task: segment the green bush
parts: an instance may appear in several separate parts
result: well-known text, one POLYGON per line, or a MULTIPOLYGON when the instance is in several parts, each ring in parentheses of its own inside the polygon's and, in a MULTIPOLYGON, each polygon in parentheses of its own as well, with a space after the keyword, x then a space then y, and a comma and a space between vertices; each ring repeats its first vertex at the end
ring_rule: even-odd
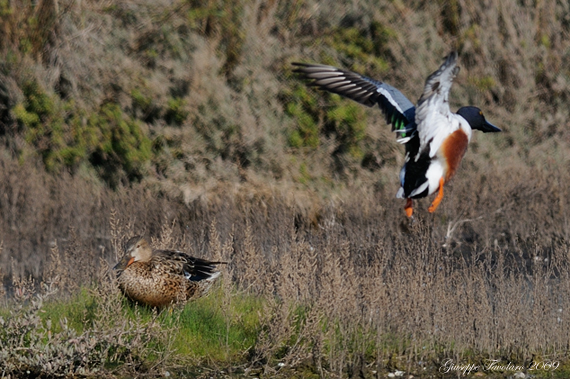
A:
POLYGON ((170 98, 167 103, 167 108, 165 113, 164 118, 167 123, 179 126, 182 125, 187 118, 190 113, 183 108, 185 104, 183 98, 174 97, 176 98, 170 98))
POLYGON ((45 166, 48 171, 55 171, 60 167, 62 160, 59 151, 66 146, 68 138, 66 134, 64 119, 64 109, 63 104, 54 97, 47 94, 39 85, 36 81, 27 81, 23 86, 24 101, 19 103, 14 106, 13 111, 15 117, 27 143, 34 147, 43 160, 45 166))
POLYGON ((332 99, 336 98, 338 105, 326 112, 326 129, 331 131, 335 134, 336 138, 339 143, 339 152, 347 152, 353 157, 358 158, 362 158, 363 154, 360 142, 365 138, 366 124, 366 117, 362 106, 354 102, 345 101, 341 101, 339 95, 332 95, 332 99))
POLYGON ((133 112, 133 117, 144 121, 145 122, 151 123, 160 116, 161 112, 161 107, 154 103, 151 95, 147 95, 144 93, 149 91, 148 90, 136 88, 131 91, 131 96, 133 112))
POLYGON ((54 95, 47 94, 36 81, 29 81, 23 85, 24 100, 14 106, 12 110, 26 141, 41 156, 47 170, 54 172, 66 167, 72 170, 84 162, 90 162, 98 169, 102 178, 114 187, 122 179, 139 179, 143 173, 143 167, 151 159, 151 141, 143 132, 139 121, 124 114, 119 105, 112 103, 105 104, 94 114, 78 108, 73 101, 65 102, 54 95))
POLYGON ((294 148, 309 148, 314 149, 319 146, 321 136, 335 139, 338 145, 335 154, 349 153, 352 157, 361 158, 363 154, 360 145, 365 136, 366 124, 366 117, 363 106, 335 95, 323 92, 316 93, 309 90, 305 83, 293 84, 293 89, 286 92, 282 95, 282 99, 286 101, 285 110, 286 114, 294 118, 297 126, 288 135, 289 145, 294 148), (319 98, 325 98, 324 102, 320 103, 319 98))
POLYGON ((204 1, 187 0, 190 9, 187 14, 187 19, 189 24, 193 29, 207 37, 211 37, 215 36, 218 44, 218 51, 223 55, 224 63, 221 72, 230 78, 235 68, 240 62, 242 58, 246 34, 242 25, 245 21, 246 17, 244 10, 245 1, 231 1, 225 0, 202 2, 204 1))
POLYGON ((87 128, 94 131, 97 135, 97 141, 89 158, 90 162, 99 169, 101 176, 112 186, 116 186, 122 179, 135 180, 142 178, 144 165, 149 162, 151 157, 151 141, 143 132, 139 121, 125 115, 116 103, 107 103, 101 107, 99 113, 92 115, 87 122, 87 128))
POLYGON ((356 25, 346 28, 340 27, 325 37, 324 46, 330 46, 342 56, 343 63, 351 65, 353 70, 359 72, 365 72, 369 71, 378 74, 383 73, 388 71, 389 65, 385 57, 389 56, 389 50, 386 46, 391 39, 396 37, 396 32, 378 22, 372 22, 367 25, 356 25))
POLYGON ((301 85, 296 85, 289 94, 291 100, 286 104, 285 113, 294 118, 298 127, 291 131, 288 137, 289 144, 295 148, 300 148, 304 147, 315 148, 319 147, 319 121, 320 111, 317 103, 317 99, 313 94, 309 92, 307 88, 301 85))

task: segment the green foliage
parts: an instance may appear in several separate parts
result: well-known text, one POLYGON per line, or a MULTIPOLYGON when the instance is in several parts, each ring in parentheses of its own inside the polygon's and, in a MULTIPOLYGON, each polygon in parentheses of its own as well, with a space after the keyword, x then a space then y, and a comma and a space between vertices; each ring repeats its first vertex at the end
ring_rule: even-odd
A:
POLYGON ((9 0, 0 0, 0 17, 4 17, 11 16, 14 12, 13 8, 10 7, 10 3, 9 0))
POLYGON ((480 49, 482 45, 482 42, 480 38, 481 33, 482 29, 480 25, 475 23, 463 30, 461 37, 460 35, 460 40, 459 44, 462 45, 466 43, 473 44, 474 49, 480 49))
MULTIPOLYGON (((567 76, 565 40, 558 37, 567 31, 562 5, 533 7, 522 3, 505 10, 504 16, 486 20, 485 14, 501 3, 495 1, 475 12, 482 4, 473 4, 473 12, 462 12, 458 1, 436 1, 432 7, 419 7, 403 2, 342 2, 332 7, 304 1, 282 2, 255 2, 220 0, 149 3, 141 2, 80 6, 75 1, 0 1, 0 73, 8 79, 1 82, 8 101, 0 101, 0 106, 11 117, 1 115, 0 135, 15 151, 23 139, 38 153, 52 174, 64 169, 97 169, 109 184, 144 176, 145 159, 166 173, 160 180, 182 180, 183 172, 199 168, 207 171, 196 178, 208 178, 222 166, 210 164, 220 157, 231 162, 223 171, 254 164, 260 175, 287 180, 297 176, 297 168, 286 167, 292 155, 307 163, 311 173, 329 171, 322 176, 338 179, 338 169, 359 175, 356 161, 373 170, 387 162, 394 145, 384 144, 386 134, 365 133, 364 110, 355 109, 361 106, 304 88, 287 88, 296 82, 284 73, 292 60, 328 63, 388 81, 414 99, 426 75, 437 66, 437 60, 453 47, 460 51, 462 71, 456 85, 454 104, 466 104, 467 92, 475 105, 487 102, 511 106, 507 114, 520 116, 518 122, 504 121, 511 125, 542 125, 562 136, 565 111, 561 106, 567 76), (150 123, 156 152, 161 144, 165 148, 159 160, 145 153, 132 159, 126 150, 145 150, 144 144, 116 151, 102 140, 107 134, 95 129, 117 123, 115 116, 105 118, 102 101, 116 102, 126 114, 123 121, 137 130, 150 123), (525 108, 528 114, 517 113, 517 99, 530 98, 526 91, 539 85, 537 106, 525 108), (536 31, 519 36, 510 25, 520 15, 520 23, 534 21, 522 29, 536 31), (24 82, 32 77, 41 78, 39 90, 24 89, 24 82), (456 90, 472 78, 479 78, 468 92, 456 90), (208 96, 215 99, 214 104, 200 108, 200 101, 209 102, 208 96), (554 120, 545 119, 540 110, 548 109, 554 120), (279 122, 285 118, 291 121, 284 131, 279 122), (492 28, 481 28, 487 21, 497 24, 492 28), (281 94, 281 104, 274 103, 275 93, 281 94), (33 105, 30 92, 36 92, 37 104, 33 105), (500 31, 498 38, 489 34, 492 29, 500 31), (327 149, 311 154, 326 142, 327 149), (165 126, 185 126, 175 131, 165 126), (174 140, 185 141, 173 148, 174 140), (14 130, 15 117, 20 129, 14 130), (267 150, 265 141, 274 144, 267 150)), ((522 132, 520 144, 527 142, 522 132)), ((376 109, 374 118, 382 117, 376 109)))
POLYGON ((308 168, 305 162, 303 162, 300 164, 299 171, 300 176, 297 180, 301 183, 305 185, 311 180, 311 176, 309 172, 308 168))
MULTIPOLYGON (((42 377, 97 376, 105 368, 135 362, 143 368, 152 354, 156 354, 157 347, 166 337, 164 333, 158 332, 152 322, 144 322, 140 320, 127 324, 120 320, 121 313, 109 307, 112 297, 97 299, 84 291, 79 295, 74 297, 67 302, 45 305, 44 301, 50 294, 36 294, 29 305, 16 304, 7 315, 0 316, 0 370, 9 376, 19 377, 25 373, 29 376, 42 377), (94 306, 91 311, 85 305, 94 306)), ((160 347, 159 355, 164 357, 164 347, 160 347)))
POLYGON ((39 116, 37 113, 29 112, 23 104, 19 102, 13 109, 16 119, 24 125, 29 128, 37 126, 40 122, 39 116))
POLYGON ((552 45, 552 42, 550 38, 547 34, 542 34, 539 39, 539 43, 547 49, 551 49, 552 45))
POLYGON ((89 159, 92 164, 100 168, 102 177, 114 187, 122 178, 124 173, 130 180, 142 177, 144 165, 151 159, 151 140, 143 132, 139 121, 125 115, 116 103, 108 103, 102 106, 98 114, 94 114, 88 119, 87 128, 97 133, 97 142, 89 159))
POLYGON ((110 103, 103 105, 97 113, 89 113, 77 108, 72 101, 64 102, 54 95, 49 95, 34 80, 23 85, 24 101, 15 105, 12 110, 27 143, 33 147, 42 158, 47 170, 54 172, 66 167, 73 169, 82 163, 89 161, 100 170, 101 176, 112 185, 116 185, 124 176, 129 179, 137 179, 142 175, 144 165, 151 159, 151 141, 144 133, 138 121, 124 114, 118 104, 110 103))
POLYGON ((141 89, 137 87, 131 91, 131 96, 133 112, 133 117, 144 121, 148 123, 151 123, 160 116, 161 110, 159 106, 154 103, 151 93, 147 95, 145 93, 150 91, 146 89, 141 89))
POLYGON ((37 3, 29 0, 14 2, 4 0, 0 0, 0 16, 2 20, 0 24, 0 48, 10 48, 25 54, 30 54, 41 58, 43 54, 47 53, 55 40, 59 32, 59 18, 68 10, 66 6, 60 9, 57 1, 44 1, 37 3))
POLYGON ((131 92, 131 96, 133 115, 134 118, 140 119, 148 123, 151 123, 160 117, 164 119, 168 124, 178 126, 182 125, 190 113, 185 108, 185 100, 181 97, 173 97, 169 98, 165 107, 161 107, 153 101, 152 95, 148 89, 143 89, 136 87, 131 92))
POLYGON ((164 118, 167 123, 179 126, 182 125, 187 118, 190 113, 184 109, 185 102, 183 98, 176 97, 174 98, 170 98, 167 103, 167 108, 165 113, 164 118))
POLYGON ((66 301, 50 301, 43 304, 41 317, 43 321, 52 320, 52 331, 57 333, 62 331, 61 320, 65 319, 68 327, 73 328, 76 332, 81 333, 88 329, 92 326, 94 321, 96 321, 98 303, 96 298, 89 289, 82 287, 66 301))
POLYGON ((326 129, 334 132, 339 143, 339 149, 347 152, 352 156, 356 158, 362 158, 363 154, 360 143, 365 137, 366 125, 366 119, 365 114, 361 105, 353 102, 345 101, 341 101, 339 95, 334 95, 330 98, 337 98, 338 106, 326 111, 327 118, 326 129))
POLYGON ((192 123, 198 133, 204 140, 202 146, 207 155, 210 159, 214 157, 233 162, 243 169, 254 163, 259 163, 259 158, 265 151, 265 143, 263 139, 259 139, 251 140, 246 138, 245 126, 236 122, 237 116, 234 109, 221 102, 216 98, 210 97, 197 107, 197 112, 194 116, 192 123))
POLYGON ((370 24, 339 28, 325 38, 324 44, 331 46, 336 51, 341 54, 343 60, 347 64, 351 64, 354 71, 359 72, 365 72, 370 71, 377 75, 385 72, 390 68, 386 58, 390 54, 386 46, 389 41, 396 37, 396 32, 388 27, 379 22, 373 21, 370 24))
POLYGON ((245 16, 244 11, 244 1, 220 0, 207 2, 194 0, 186 0, 190 8, 187 14, 187 18, 191 26, 204 35, 210 37, 215 37, 219 44, 218 51, 222 52, 224 56, 224 63, 222 69, 222 73, 230 77, 235 68, 239 63, 241 59, 246 35, 243 26, 245 16))
MULTIPOLYGON (((307 147, 314 149, 319 146, 321 137, 334 138, 337 147, 333 154, 337 157, 345 155, 354 159, 361 160, 365 155, 363 148, 363 141, 366 135, 366 118, 364 108, 360 105, 337 95, 324 92, 315 93, 307 88, 305 83, 300 85, 295 82, 290 90, 285 91, 281 97, 285 105, 285 113, 294 118, 297 125, 295 129, 289 132, 288 141, 290 146, 296 148, 303 148, 307 147), (319 97, 325 101, 319 102, 319 97)), ((381 23, 376 21, 364 23, 359 18, 349 24, 336 28, 329 33, 324 33, 315 44, 321 52, 321 61, 330 64, 340 66, 348 66, 356 72, 373 72, 376 76, 387 71, 390 67, 386 58, 390 56, 387 46, 391 39, 396 37, 395 31, 381 23), (335 59, 329 55, 331 49, 338 55, 335 59), (337 60, 344 62, 338 65, 337 60)))
POLYGON ((47 94, 39 85, 36 81, 29 81, 24 84, 22 89, 24 94, 25 99, 23 103, 16 104, 13 110, 15 117, 24 133, 24 137, 27 143, 35 147, 38 153, 42 158, 47 170, 52 171, 59 169, 62 158, 59 153, 62 149, 66 147, 66 139, 63 104, 53 97, 47 94))
POLYGON ((336 95, 323 92, 316 93, 312 91, 303 83, 296 83, 291 90, 287 91, 282 97, 286 103, 285 110, 286 114, 294 118, 297 126, 288 134, 288 140, 291 147, 298 148, 309 148, 314 149, 319 146, 321 136, 334 138, 338 145, 336 154, 348 153, 355 158, 362 158, 362 152, 361 143, 365 136, 366 124, 366 116, 362 106, 336 95), (319 102, 321 95, 325 100, 325 105, 319 102))
POLYGON ((22 89, 26 100, 24 106, 18 107, 16 115, 18 119, 24 123, 27 128, 40 128, 42 122, 44 123, 51 120, 51 119, 56 113, 54 101, 42 90, 36 81, 29 81, 24 84, 22 89))
MULTIPOLYGON (((212 360, 220 362, 241 361, 243 352, 255 344, 260 325, 260 314, 263 302, 259 297, 232 292, 230 303, 223 303, 226 295, 230 300, 230 294, 224 294, 224 289, 218 285, 208 296, 189 303, 185 307, 164 310, 158 314, 153 309, 132 304, 125 299, 122 309, 115 309, 112 317, 105 320, 97 319, 113 299, 107 294, 101 298, 95 296, 96 292, 83 288, 70 299, 50 302, 42 304, 36 323, 50 324, 50 333, 57 334, 65 331, 63 326, 77 335, 92 334, 92 328, 99 327, 102 334, 106 330, 111 330, 114 325, 120 325, 127 322, 137 330, 141 326, 156 323, 162 334, 174 329, 176 333, 170 333, 170 348, 179 356, 201 360, 212 360)), ((133 343, 134 349, 166 349, 163 345, 158 345, 149 339, 137 341, 147 346, 137 346, 133 343)), ((110 364, 112 357, 108 355, 106 365, 110 364)), ((136 341, 123 341, 127 343, 136 341)))
POLYGON ((490 76, 487 76, 479 78, 475 77, 470 77, 469 79, 470 83, 474 85, 477 89, 483 92, 489 91, 495 87, 496 86, 496 82, 494 78, 490 76))
POLYGON ((138 88, 136 88, 131 91, 131 98, 132 100, 133 108, 138 109, 146 113, 149 110, 152 103, 152 98, 145 96, 142 91, 138 88))
POLYGON ((305 86, 296 84, 291 91, 284 97, 290 99, 286 105, 285 110, 286 114, 294 118, 298 127, 291 131, 288 137, 289 144, 295 148, 309 147, 313 149, 319 147, 319 120, 320 112, 317 99, 305 86))
POLYGON ((438 0, 439 5, 441 10, 441 20, 443 28, 451 35, 457 36, 461 27, 461 7, 458 0, 438 0))
POLYGON ((219 287, 207 296, 189 304, 183 309, 177 321, 181 328, 174 345, 179 352, 184 355, 188 354, 201 359, 206 358, 218 360, 237 360, 243 352, 255 344, 260 324, 259 318, 263 301, 259 297, 237 293, 231 293, 231 301, 225 309, 221 301, 224 297, 230 294, 223 294, 223 288, 219 287))

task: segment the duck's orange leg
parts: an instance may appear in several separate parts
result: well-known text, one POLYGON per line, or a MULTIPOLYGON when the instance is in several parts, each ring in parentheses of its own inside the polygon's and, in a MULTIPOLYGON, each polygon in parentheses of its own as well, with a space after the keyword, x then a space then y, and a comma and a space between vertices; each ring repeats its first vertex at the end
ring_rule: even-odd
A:
POLYGON ((412 217, 413 211, 413 202, 411 198, 408 198, 406 199, 405 212, 408 218, 412 217))
POLYGON ((443 190, 444 183, 444 179, 442 176, 439 181, 439 189, 438 193, 436 197, 428 209, 429 212, 432 213, 436 211, 436 210, 443 198, 444 193, 443 190))

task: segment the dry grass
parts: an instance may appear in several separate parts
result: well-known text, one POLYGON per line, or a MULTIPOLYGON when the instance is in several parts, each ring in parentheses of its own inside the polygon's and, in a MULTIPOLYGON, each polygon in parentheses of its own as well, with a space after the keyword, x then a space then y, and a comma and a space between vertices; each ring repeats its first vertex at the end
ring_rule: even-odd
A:
MULTIPOLYGON (((42 298, 42 288, 59 288, 60 293, 77 293, 79 285, 94 285, 115 301, 102 301, 102 313, 124 307, 111 287, 114 281, 91 267, 101 267, 104 272, 114 261, 114 246, 135 232, 145 231, 155 247, 178 247, 198 256, 229 261, 221 290, 212 301, 226 326, 221 336, 212 335, 224 355, 215 362, 186 353, 218 371, 239 367, 261 368, 267 376, 288 375, 286 370, 305 370, 324 377, 346 377, 361 371, 365 377, 397 369, 416 374, 435 369, 444 358, 473 362, 489 357, 527 364, 535 357, 557 359, 567 356, 570 322, 570 258, 563 215, 537 203, 564 199, 538 175, 532 180, 526 174, 512 175, 513 182, 496 192, 489 188, 499 174, 489 172, 489 181, 479 181, 475 197, 464 176, 457 178, 449 190, 443 207, 434 215, 427 214, 425 200, 414 223, 408 224, 398 202, 390 197, 364 191, 319 204, 315 213, 306 218, 288 196, 274 192, 260 193, 250 187, 242 194, 220 193, 218 200, 198 205, 189 213, 177 213, 175 222, 168 220, 167 208, 154 218, 156 225, 142 218, 146 211, 138 207, 110 212, 110 243, 106 249, 92 249, 90 239, 68 232, 69 241, 53 246, 42 277, 35 279, 14 274, 8 289, 19 302, 42 298), (245 315, 236 311, 236 303, 245 294, 264 300, 252 311, 258 313, 255 344, 244 347, 243 356, 235 357, 231 328, 241 324, 245 315), (542 223, 530 222, 522 216, 531 213, 542 223)), ((15 312, 11 322, 21 321, 27 312, 36 314, 42 305, 37 300, 15 312)), ((150 326, 135 320, 133 327, 122 332, 136 334, 150 326)), ((168 352, 167 366, 182 359, 175 350, 168 352)), ((149 348, 152 339, 132 339, 138 348, 149 348)), ((177 323, 162 323, 162 327, 184 328, 184 317, 177 323)), ((88 332, 97 333, 110 327, 103 321, 88 332)), ((156 209, 161 199, 145 199, 147 207, 156 209)), ((126 326, 124 318, 113 316, 118 330, 126 326)), ((18 273, 18 261, 12 260, 13 273, 18 273)), ((89 368, 102 366, 89 359, 89 368)), ((113 360, 107 354, 101 359, 113 360)))
MULTIPOLYGON (((136 373, 153 374, 163 372, 162 367, 166 361, 171 362, 169 344, 172 332, 169 327, 157 321, 156 317, 144 319, 137 313, 131 319, 125 317, 122 308, 124 302, 116 287, 113 275, 106 268, 94 273, 97 285, 87 293, 85 289, 79 292, 77 282, 72 282, 68 272, 71 266, 59 267, 39 287, 34 285, 33 279, 14 278, 14 296, 7 308, 3 308, 0 317, 1 324, 0 367, 3 376, 8 378, 25 377, 109 377, 114 374, 129 375, 136 373), (67 302, 54 302, 54 296, 59 292, 67 293, 76 290, 72 297, 66 296, 67 302)), ((59 260, 59 251, 54 246, 52 258, 55 263, 59 260)))

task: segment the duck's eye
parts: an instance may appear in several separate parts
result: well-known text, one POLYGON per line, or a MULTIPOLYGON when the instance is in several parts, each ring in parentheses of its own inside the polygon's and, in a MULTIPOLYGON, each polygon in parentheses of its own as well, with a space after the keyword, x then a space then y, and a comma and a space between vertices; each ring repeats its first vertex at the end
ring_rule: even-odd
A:
POLYGON ((479 113, 482 117, 483 115, 482 111, 481 110, 479 113))

